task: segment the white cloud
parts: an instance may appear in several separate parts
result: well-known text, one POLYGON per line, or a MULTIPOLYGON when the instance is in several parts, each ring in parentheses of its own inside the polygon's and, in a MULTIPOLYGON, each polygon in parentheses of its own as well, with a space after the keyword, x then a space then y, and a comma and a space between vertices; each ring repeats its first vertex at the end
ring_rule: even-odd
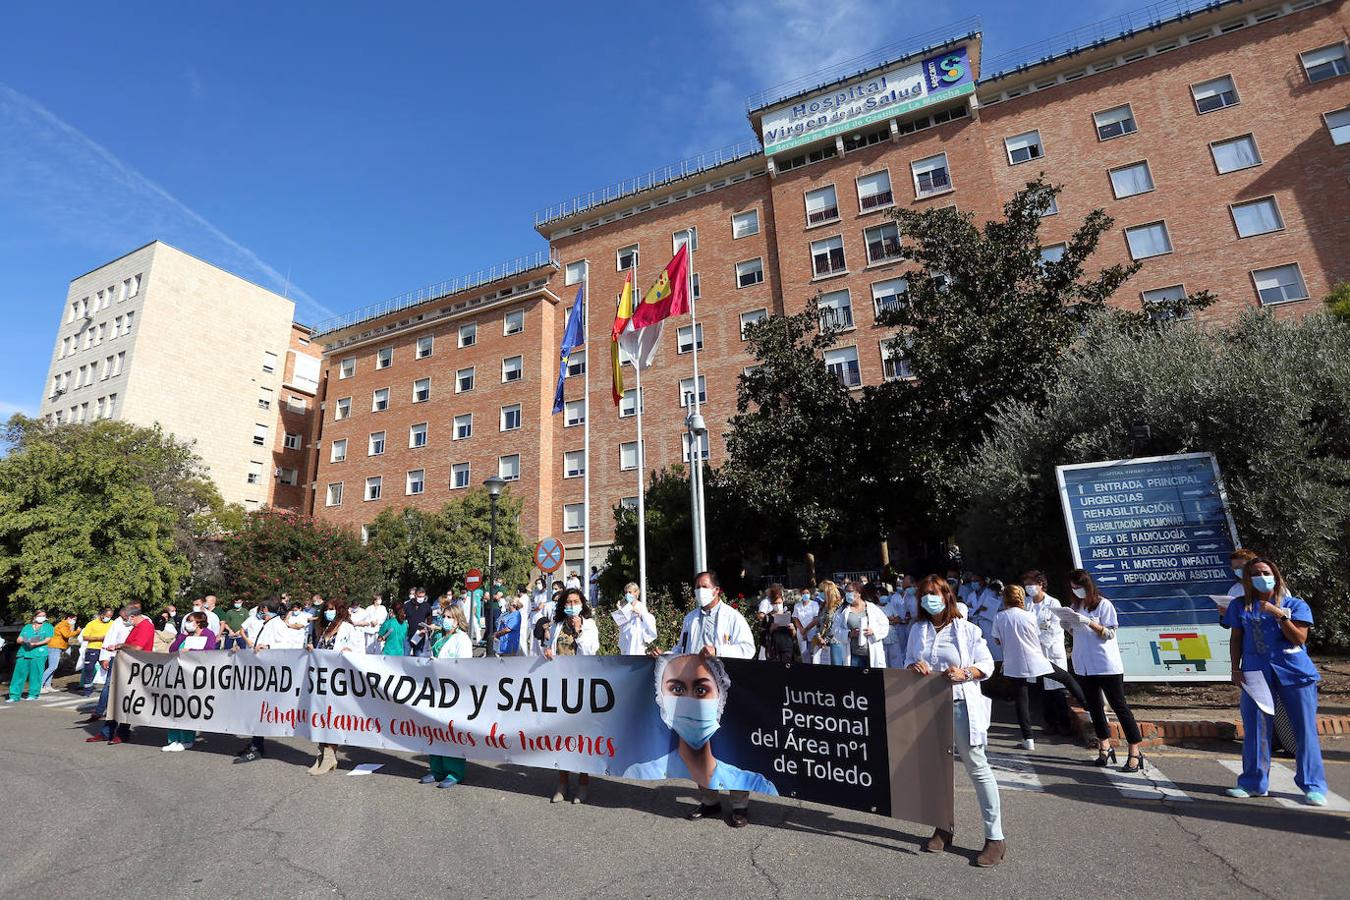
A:
POLYGON ((26 405, 9 402, 4 400, 0 400, 0 421, 6 420, 15 413, 19 413, 32 418, 36 414, 32 408, 26 405))
MULTIPOLYGON (((0 82, 0 202, 39 220, 64 238, 112 258, 154 239, 161 239, 280 293, 289 281, 251 249, 239 243, 173 195, 30 97, 0 82)), ((291 283, 287 294, 298 303, 305 318, 333 315, 332 311, 291 283)))

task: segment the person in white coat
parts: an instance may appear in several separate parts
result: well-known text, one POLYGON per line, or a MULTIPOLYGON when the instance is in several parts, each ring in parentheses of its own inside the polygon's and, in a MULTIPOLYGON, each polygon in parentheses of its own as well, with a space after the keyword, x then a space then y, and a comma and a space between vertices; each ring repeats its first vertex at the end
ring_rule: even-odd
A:
POLYGON ((1021 749, 1034 750, 1029 704, 1029 684, 1044 676, 1054 674, 1074 695, 1080 704, 1084 703, 1082 692, 1073 676, 1047 659, 1041 647, 1039 628, 1035 615, 1025 608, 1025 591, 1020 585, 1008 585, 1004 590, 1002 599, 1003 607, 996 618, 992 631, 995 640, 1003 649, 1003 673, 1013 689, 1015 709, 1022 738, 1021 749))
POLYGON ((903 668, 909 631, 916 616, 917 609, 911 576, 906 574, 882 606, 888 620, 889 630, 883 642, 885 650, 887 668, 903 668))
POLYGON ((381 595, 375 594, 368 605, 363 608, 357 607, 350 610, 352 623, 363 638, 363 652, 379 656, 382 652, 382 642, 379 636, 380 627, 388 617, 388 610, 383 604, 381 595))
POLYGON ((890 629, 889 620, 880 607, 871 599, 877 596, 875 586, 868 584, 866 595, 858 582, 846 582, 844 602, 836 613, 832 624, 837 641, 846 647, 850 666, 861 668, 886 668, 886 655, 884 641, 890 629))
MULTIPOLYGON (((599 635, 592 611, 581 588, 567 588, 558 598, 555 613, 546 648, 543 654, 546 659, 552 660, 558 656, 593 656, 599 654, 599 635)), ((589 787, 589 775, 581 772, 578 777, 578 787, 572 798, 572 804, 585 803, 589 787)), ((562 802, 569 787, 570 777, 568 771, 562 770, 559 774, 559 783, 550 801, 554 803, 562 802)))
MULTIPOLYGON (((981 691, 978 684, 992 673, 993 661, 981 632, 961 616, 955 592, 941 576, 931 575, 921 580, 915 589, 919 597, 918 622, 911 628, 906 655, 906 666, 924 676, 939 675, 952 684, 956 746, 973 785, 982 814, 985 843, 975 863, 983 867, 998 865, 1006 856, 1006 846, 1001 819, 1001 807, 997 783, 986 757, 991 702, 981 691)), ((938 828, 923 848, 927 852, 942 852, 951 846, 954 832, 938 828)))
MULTIPOLYGON (((724 603, 720 586, 713 572, 706 571, 696 574, 693 591, 696 607, 685 616, 679 638, 669 652, 674 655, 696 654, 706 657, 754 658, 756 649, 751 628, 741 613, 724 603)), ((691 820, 700 820, 720 813, 722 808, 722 793, 708 788, 699 788, 699 806, 686 817, 691 820)), ((739 829, 748 823, 749 791, 727 791, 732 810, 727 823, 739 829)), ((653 656, 661 655, 661 649, 654 646, 647 651, 653 656)))
POLYGON ((996 618, 1002 609, 1002 600, 999 594, 987 588, 982 575, 970 574, 964 597, 968 610, 967 617, 971 623, 979 627, 984 637, 996 664, 1004 661, 1001 647, 996 644, 993 631, 996 618))
POLYGON ((640 596, 640 590, 637 584, 630 582, 625 587, 623 597, 618 606, 611 615, 618 628, 618 649, 620 655, 645 655, 647 644, 655 641, 658 635, 655 617, 646 607, 640 596))
POLYGON ((814 644, 812 640, 818 631, 814 624, 819 614, 819 603, 813 599, 811 592, 804 587, 792 608, 792 615, 795 622, 801 660, 805 664, 820 664, 822 649, 814 644))
MULTIPOLYGON (((318 621, 314 649, 318 651, 332 651, 340 653, 363 653, 365 644, 364 637, 352 622, 348 602, 344 599, 326 600, 318 621)), ((316 760, 307 773, 311 775, 323 775, 338 769, 337 748, 335 744, 319 743, 316 760)))
MULTIPOLYGON (((1068 670, 1068 661, 1063 624, 1055 610, 1063 605, 1059 600, 1048 593, 1046 576, 1039 570, 1028 570, 1022 574, 1020 581, 1025 593, 1025 608, 1036 618, 1042 651, 1050 663, 1062 670, 1068 670)), ((1042 677, 1033 691, 1039 697, 1044 727, 1047 733, 1073 734, 1073 723, 1068 704, 1065 683, 1048 677, 1042 677)))

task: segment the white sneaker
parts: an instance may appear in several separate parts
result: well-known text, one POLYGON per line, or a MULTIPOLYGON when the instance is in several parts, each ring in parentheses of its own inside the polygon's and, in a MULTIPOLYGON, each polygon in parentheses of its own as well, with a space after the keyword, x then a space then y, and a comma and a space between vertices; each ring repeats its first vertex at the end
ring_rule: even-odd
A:
POLYGON ((431 774, 428 774, 424 776, 419 780, 419 784, 430 784, 438 781, 435 775, 431 774))
POLYGON ((1023 739, 1020 744, 1020 748, 1027 751, 1031 751, 1035 749, 1035 743, 1033 739, 1023 739))
POLYGON ((162 748, 162 752, 182 752, 187 748, 180 742, 174 742, 167 745, 162 748))

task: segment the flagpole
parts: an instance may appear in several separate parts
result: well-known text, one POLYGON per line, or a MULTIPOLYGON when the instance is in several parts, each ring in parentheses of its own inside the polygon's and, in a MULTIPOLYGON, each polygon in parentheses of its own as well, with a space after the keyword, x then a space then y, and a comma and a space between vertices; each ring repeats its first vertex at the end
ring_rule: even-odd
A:
MULTIPOLYGON (((647 564, 645 534, 645 450, 643 438, 643 398, 641 382, 641 359, 633 358, 636 382, 637 455, 638 487, 637 504, 639 581, 640 597, 645 604, 647 601, 647 564)), ((635 272, 634 277, 635 286, 637 281, 635 272)), ((638 346, 640 351, 641 345, 640 340, 638 346)))
POLYGON ((589 403, 590 395, 590 374, 592 363, 589 352, 589 259, 585 265, 585 279, 583 285, 583 304, 582 317, 583 345, 586 349, 586 363, 584 375, 584 398, 583 405, 585 410, 583 448, 583 502, 584 518, 583 541, 583 563, 581 577, 583 596, 589 605, 591 597, 590 585, 590 485, 591 469, 589 457, 591 412, 589 403))
POLYGON ((687 267, 686 271, 687 289, 690 304, 693 380, 691 411, 689 419, 691 495, 695 572, 707 569, 706 529, 701 450, 701 435, 705 428, 701 414, 699 397, 698 328, 696 309, 696 300, 693 288, 694 260, 694 230, 691 226, 686 233, 687 267))

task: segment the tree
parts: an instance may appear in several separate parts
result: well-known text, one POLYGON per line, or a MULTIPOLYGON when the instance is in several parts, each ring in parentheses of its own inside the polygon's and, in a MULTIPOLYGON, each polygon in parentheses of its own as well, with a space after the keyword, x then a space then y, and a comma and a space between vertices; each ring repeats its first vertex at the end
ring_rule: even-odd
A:
POLYGON ((314 593, 327 597, 344 597, 354 601, 365 601, 382 586, 380 558, 347 528, 311 516, 267 508, 248 514, 241 528, 224 538, 226 595, 252 604, 274 595, 288 594, 293 599, 306 599, 314 593))
POLYGON ((997 408, 989 437, 958 473, 969 492, 962 536, 981 569, 1010 576, 1032 565, 1064 570, 1070 558, 1054 475, 1055 465, 1204 450, 1216 454, 1242 544, 1275 558, 1295 592, 1310 602, 1317 616, 1316 639, 1343 646, 1350 641, 1350 326, 1325 315, 1284 322, 1267 313, 1250 313, 1228 327, 1208 328, 1190 324, 1140 334, 1121 330, 1107 318, 1093 322, 1086 340, 1065 353, 1059 375, 1042 404, 1015 400, 997 408), (1147 423, 1152 437, 1140 446, 1131 441, 1130 424, 1147 423))
POLYGON ((1343 323, 1350 323, 1350 281, 1340 281, 1334 285, 1330 293, 1325 296, 1323 301, 1327 308, 1329 314, 1343 323))
POLYGON ((174 598, 189 575, 189 560, 202 540, 234 512, 223 503, 190 447, 159 430, 110 421, 58 426, 17 415, 9 420, 4 434, 9 453, 0 463, 0 590, 5 618, 23 617, 36 607, 70 610, 87 617, 104 605, 119 605, 136 599, 151 609, 174 598))

